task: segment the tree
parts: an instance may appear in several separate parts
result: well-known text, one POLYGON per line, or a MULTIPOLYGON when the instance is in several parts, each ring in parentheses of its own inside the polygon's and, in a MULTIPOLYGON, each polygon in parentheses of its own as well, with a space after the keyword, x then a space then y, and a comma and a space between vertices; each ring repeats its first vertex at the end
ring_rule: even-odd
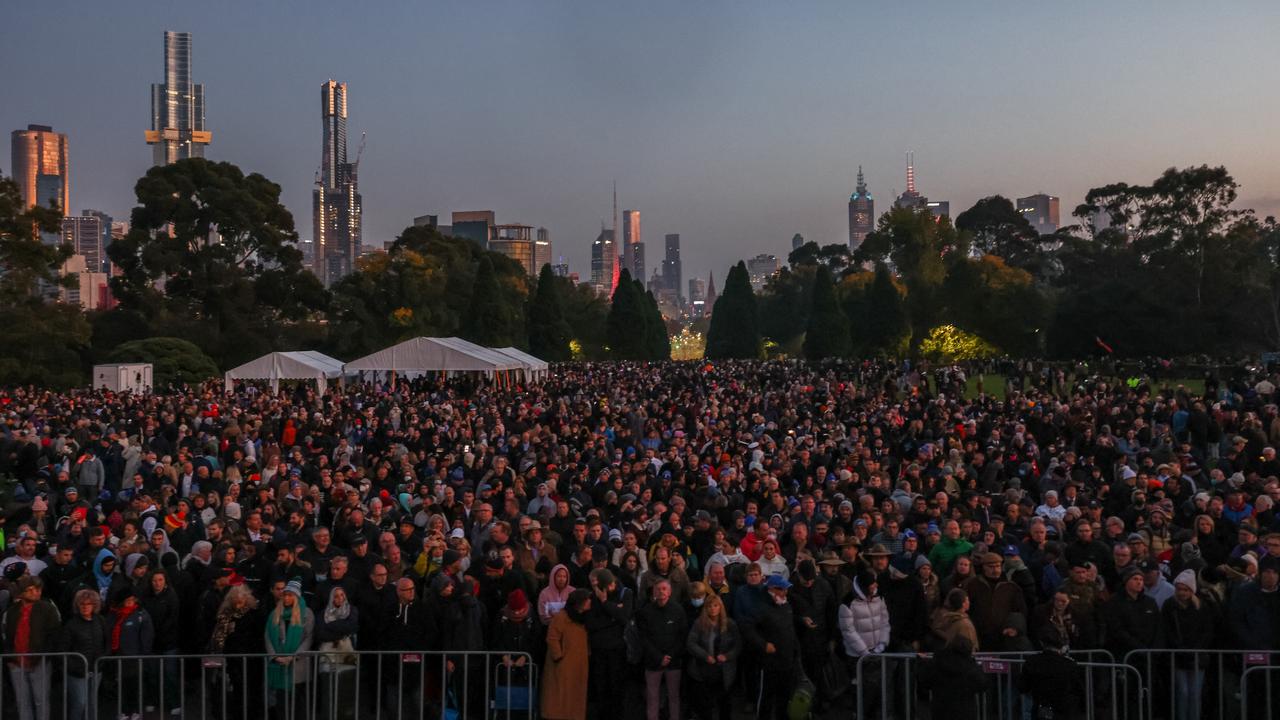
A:
POLYGON ((5 343, 0 343, 0 382, 7 384, 34 384, 61 388, 79 384, 83 377, 80 352, 87 348, 91 328, 77 306, 56 302, 56 293, 64 283, 59 270, 71 253, 69 246, 45 244, 39 233, 58 233, 60 213, 56 208, 37 207, 25 208, 19 187, 9 179, 0 178, 0 325, 6 329, 5 343))
POLYGON ((818 267, 814 283, 812 304, 804 344, 804 354, 807 359, 818 360, 836 357, 847 357, 851 352, 851 343, 848 320, 837 298, 831 271, 824 265, 818 267))
POLYGON ((855 262, 892 263, 907 289, 906 304, 910 338, 908 351, 911 357, 918 357, 920 344, 942 313, 943 301, 941 290, 947 274, 949 261, 965 257, 967 247, 946 218, 935 218, 927 208, 893 208, 881 217, 876 230, 868 235, 855 254, 855 262))
POLYGON ((1017 356, 1038 355, 1045 325, 1047 309, 1044 298, 1028 272, 1008 265, 1000 257, 986 255, 979 259, 966 258, 958 261, 951 267, 944 286, 948 307, 947 319, 962 330, 973 334, 1004 352, 1017 356))
POLYGON ((973 248, 980 253, 1000 256, 1007 261, 1016 263, 1029 258, 1037 249, 1038 233, 1024 215, 1018 212, 1011 200, 999 195, 982 198, 956 218, 955 227, 958 231, 968 234, 973 248))
POLYGON ((712 311, 711 323, 707 338, 706 356, 710 359, 757 358, 762 356, 762 345, 755 296, 750 284, 748 273, 744 262, 740 261, 730 269, 722 294, 718 298, 712 311))
POLYGON ((570 342, 570 348, 573 359, 586 360, 602 360, 608 357, 607 321, 611 306, 607 298, 595 291, 590 284, 585 283, 577 285, 567 278, 555 277, 556 282, 561 288, 561 295, 565 302, 565 314, 571 328, 572 338, 570 342))
MULTIPOLYGON (((669 330, 663 317, 656 298, 651 291, 644 291, 644 304, 647 317, 645 328, 645 343, 647 357, 652 360, 666 360, 671 359, 671 347, 669 330)), ((637 279, 636 286, 643 286, 637 279)))
POLYGON ((503 347, 523 343, 522 331, 523 325, 521 315, 523 307, 506 302, 490 252, 480 258, 471 295, 472 302, 470 311, 466 316, 463 328, 463 338, 481 345, 491 347, 503 347))
POLYGON ((244 360, 272 346, 282 325, 324 310, 329 298, 317 278, 304 270, 293 218, 280 201, 281 188, 256 172, 246 176, 236 165, 197 158, 152 168, 134 187, 139 205, 132 212, 130 233, 108 247, 109 258, 122 272, 110 282, 115 295, 126 309, 142 312, 157 327, 174 329, 197 339, 201 346, 229 364, 244 360))
POLYGON ((184 339, 172 337, 155 337, 128 342, 120 346, 109 355, 109 361, 123 363, 138 362, 153 364, 153 381, 157 387, 191 385, 202 382, 218 375, 218 368, 215 362, 196 345, 184 339))
POLYGON ((469 240, 443 236, 429 227, 410 227, 401 234, 388 252, 374 252, 358 260, 356 271, 333 286, 333 302, 329 313, 330 347, 337 356, 359 356, 416 336, 449 336, 462 334, 477 312, 493 312, 509 337, 505 345, 523 345, 527 335, 524 326, 524 308, 528 293, 528 278, 519 264, 504 256, 484 250, 469 240), (473 302, 480 262, 488 258, 496 284, 484 281, 498 307, 486 310, 473 302))
POLYGON ((644 292, 637 281, 633 280, 628 269, 621 272, 613 294, 607 322, 608 345, 611 357, 623 360, 638 360, 653 359, 648 326, 652 321, 644 292))
POLYGON ((862 273, 848 277, 844 285, 845 312, 850 322, 851 341, 854 355, 864 357, 896 357, 900 355, 905 343, 909 329, 902 293, 888 268, 879 263, 873 273, 862 273))
POLYGON ((532 355, 548 361, 564 361, 571 358, 570 343, 572 337, 572 330, 564 316, 564 304, 556 278, 549 264, 544 264, 541 269, 536 290, 528 308, 528 346, 532 355))

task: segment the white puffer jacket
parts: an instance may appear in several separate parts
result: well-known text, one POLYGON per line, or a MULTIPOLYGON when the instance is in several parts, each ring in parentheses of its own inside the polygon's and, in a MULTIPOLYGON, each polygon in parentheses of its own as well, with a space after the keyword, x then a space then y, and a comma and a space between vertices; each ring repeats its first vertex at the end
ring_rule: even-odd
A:
POLYGON ((890 622, 887 606, 882 598, 878 595, 869 600, 855 580, 853 587, 854 597, 849 604, 838 606, 838 622, 847 656, 858 657, 873 651, 878 646, 887 646, 890 640, 890 622))

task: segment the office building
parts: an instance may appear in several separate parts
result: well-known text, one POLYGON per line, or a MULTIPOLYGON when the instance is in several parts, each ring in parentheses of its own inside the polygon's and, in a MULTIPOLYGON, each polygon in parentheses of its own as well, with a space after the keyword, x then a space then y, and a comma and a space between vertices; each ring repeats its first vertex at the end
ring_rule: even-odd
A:
POLYGON ((708 311, 705 303, 706 297, 706 282, 700 278, 690 278, 688 282, 688 299, 690 307, 690 314, 696 317, 703 317, 708 311))
POLYGON ((553 262, 552 243, 548 230, 544 227, 538 227, 534 243, 533 264, 535 275, 539 274, 543 265, 551 264, 553 262))
POLYGON ((494 237, 495 217, 494 211, 488 210, 480 211, 457 211, 452 213, 452 236, 470 240, 483 248, 488 248, 490 240, 494 237))
POLYGON ((857 176, 856 188, 849 201, 848 208, 849 237, 848 241, 850 251, 856 251, 865 239, 874 229, 874 201, 867 188, 861 166, 859 166, 857 176))
POLYGON ((11 177, 19 186, 23 203, 23 209, 35 206, 49 207, 55 205, 65 214, 69 212, 69 164, 67 138, 65 134, 54 132, 50 126, 31 124, 24 130, 14 130, 11 135, 11 177))
MULTIPOLYGON (((569 278, 571 274, 569 269, 569 265, 565 261, 563 257, 560 257, 557 263, 552 266, 553 274, 559 277, 569 278)), ((576 273, 572 275, 576 276, 576 273)))
POLYGON ((645 271, 644 250, 641 236, 640 217, 640 212, 635 210, 627 210, 623 212, 622 239, 622 258, 620 270, 624 269, 628 270, 633 278, 643 281, 645 277, 645 271))
POLYGON ((64 217, 61 224, 62 243, 70 246, 74 254, 83 257, 86 272, 103 272, 106 259, 102 218, 85 214, 86 215, 64 217))
POLYGON ((331 79, 322 84, 322 160, 313 191, 313 240, 311 265, 313 272, 328 287, 354 271, 356 259, 363 253, 362 222, 362 199, 358 189, 358 156, 354 162, 348 162, 347 129, 348 105, 346 84, 331 79))
POLYGON ((681 258, 680 253, 680 234, 666 234, 665 239, 665 253, 662 268, 662 276, 665 288, 678 299, 683 287, 681 258))
POLYGON ((109 274, 92 270, 82 255, 74 254, 61 266, 62 277, 71 276, 74 281, 69 285, 59 286, 56 291, 57 300, 67 304, 78 305, 81 309, 86 311, 110 309, 115 306, 115 301, 110 292, 109 285, 109 274))
POLYGON ((613 230, 603 227, 591 247, 591 283, 598 293, 610 298, 617 279, 617 268, 613 230))
POLYGON ((1041 193, 1030 196, 1016 199, 1016 210, 1023 215, 1040 235, 1055 233, 1059 226, 1059 208, 1060 202, 1058 197, 1041 193))
POLYGON ((805 240, 801 233, 796 233, 793 237, 791 243, 791 250, 793 251, 797 250, 805 244, 805 240))
POLYGON ((764 288, 769 278, 773 276, 779 269, 779 261, 776 256, 769 254, 760 254, 752 258, 749 258, 746 262, 750 283, 754 291, 759 292, 764 288))
POLYGON ((81 216, 98 218, 101 226, 101 240, 100 249, 101 263, 99 269, 103 272, 110 272, 110 262, 106 252, 113 239, 113 231, 116 224, 112 217, 103 211, 91 209, 86 209, 81 211, 81 216))
POLYGON ((535 242, 533 238, 533 227, 526 225, 508 224, 494 226, 494 236, 489 243, 489 250, 502 254, 521 264, 527 274, 531 276, 537 275, 534 263, 535 249, 535 242))
POLYGON ((211 133, 205 128, 205 98, 203 85, 192 83, 192 42, 190 33, 166 31, 164 35, 164 83, 151 85, 151 127, 146 133, 146 142, 153 147, 153 166, 169 165, 181 159, 204 157, 204 147, 211 142, 211 133))

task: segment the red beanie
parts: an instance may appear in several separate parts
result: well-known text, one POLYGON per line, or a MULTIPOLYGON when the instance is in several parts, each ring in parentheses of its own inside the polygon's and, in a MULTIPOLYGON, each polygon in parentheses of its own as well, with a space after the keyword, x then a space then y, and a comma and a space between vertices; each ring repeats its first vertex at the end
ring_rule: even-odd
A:
POLYGON ((522 612, 528 609, 528 600, 522 589, 517 589, 508 594, 507 600, 507 607, 514 613, 522 612))

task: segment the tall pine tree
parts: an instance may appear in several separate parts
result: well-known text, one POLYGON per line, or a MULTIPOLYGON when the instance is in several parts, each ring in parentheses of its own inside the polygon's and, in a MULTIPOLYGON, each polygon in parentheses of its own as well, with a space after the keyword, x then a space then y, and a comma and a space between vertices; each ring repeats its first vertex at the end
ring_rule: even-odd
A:
POLYGON ((471 309, 464 320, 463 338, 487 347, 500 347, 514 345, 517 341, 518 320, 510 308, 502 299, 502 292, 493 263, 487 253, 481 257, 473 285, 471 309))
POLYGON ((757 358, 762 357, 762 346, 756 302, 745 264, 741 261, 730 269, 723 292, 717 300, 713 309, 706 344, 706 357, 710 359, 757 358))
POLYGON ((646 346, 646 325, 648 320, 643 293, 632 279, 628 270, 624 269, 621 273, 613 295, 607 323, 607 340, 611 358, 623 360, 642 360, 650 357, 646 346))
POLYGON ((556 278, 549 264, 544 264, 541 269, 536 290, 528 308, 528 347, 533 355, 547 361, 564 361, 570 358, 570 345, 572 331, 565 317, 563 303, 556 278))
POLYGON ((646 348, 649 359, 656 361, 670 359, 671 351, 669 335, 657 301, 652 292, 645 291, 645 305, 648 318, 646 326, 646 348))
POLYGON ((803 348, 805 357, 810 360, 818 360, 835 357, 847 357, 851 352, 851 341, 848 320, 838 300, 831 272, 826 265, 818 265, 816 272, 809 321, 803 348))

